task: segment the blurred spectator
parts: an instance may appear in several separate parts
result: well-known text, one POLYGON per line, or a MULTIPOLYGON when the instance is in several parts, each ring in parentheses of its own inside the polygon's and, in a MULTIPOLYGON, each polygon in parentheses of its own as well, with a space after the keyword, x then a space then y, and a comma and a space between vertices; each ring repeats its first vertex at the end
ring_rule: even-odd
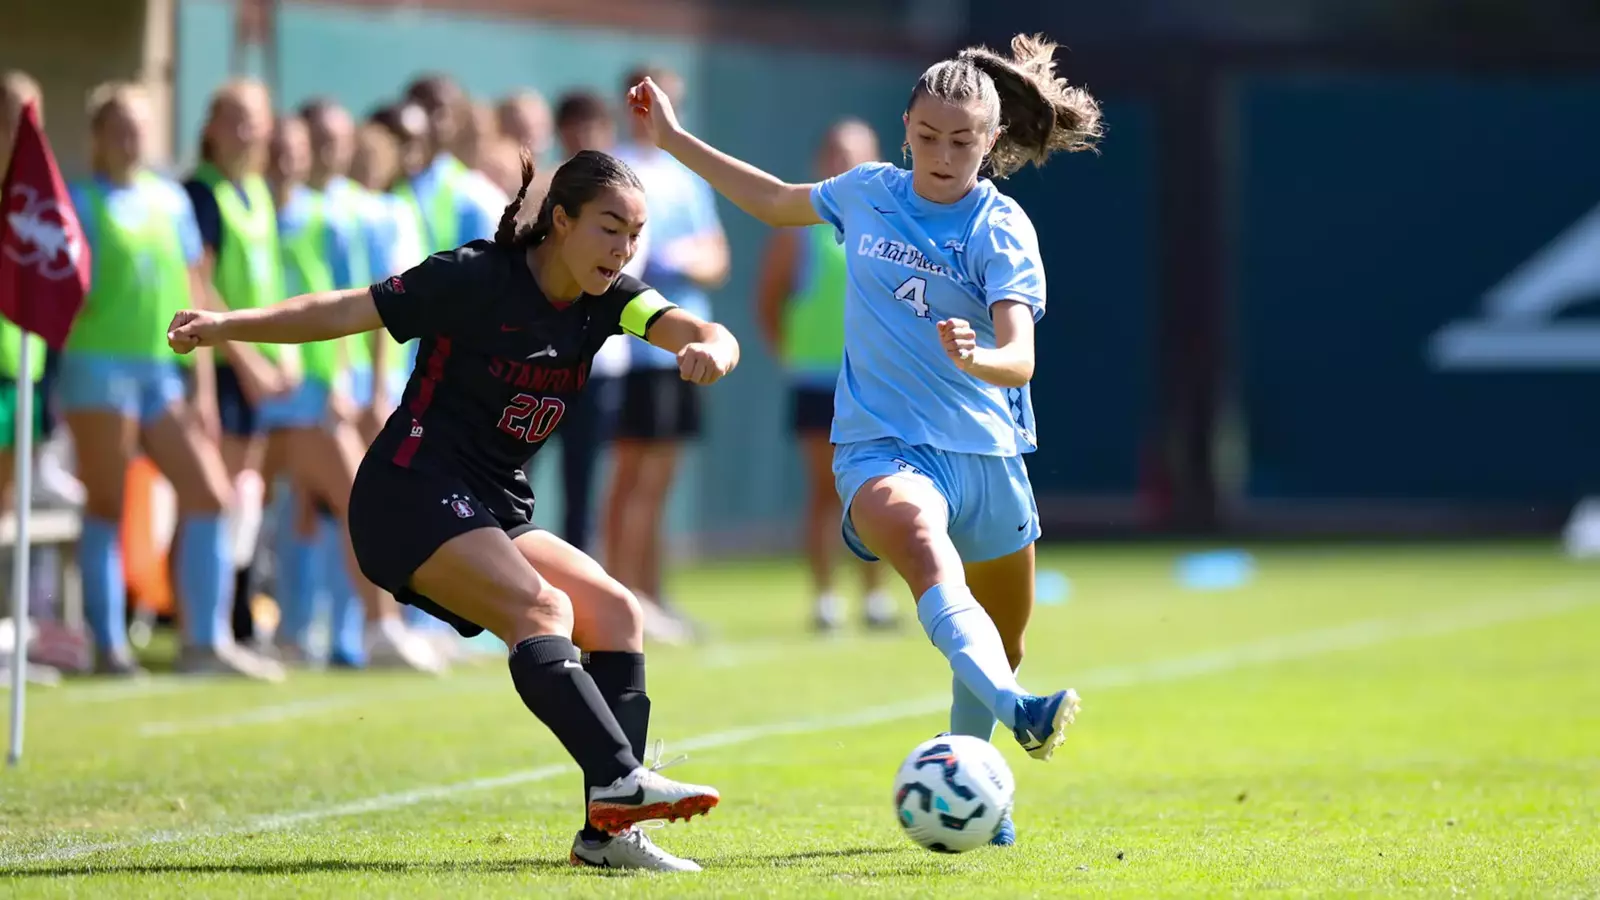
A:
POLYGON ((405 97, 425 113, 427 129, 423 141, 427 158, 425 166, 419 169, 407 168, 408 181, 401 194, 408 192, 416 204, 426 239, 428 253, 454 248, 473 240, 492 238, 506 203, 490 203, 474 185, 478 181, 469 175, 470 169, 449 149, 457 146, 462 128, 462 111, 466 105, 459 87, 449 78, 436 74, 422 77, 408 86, 405 97))
MULTIPOLYGON (((366 613, 366 634, 361 656, 376 664, 398 665, 433 672, 443 667, 434 648, 404 627, 398 605, 362 575, 348 546, 345 519, 349 494, 363 446, 342 405, 338 388, 343 353, 337 340, 301 344, 302 377, 295 390, 294 411, 275 418, 272 439, 283 443, 292 493, 278 508, 279 603, 282 614, 277 650, 288 660, 304 663, 312 660, 308 639, 318 595, 323 588, 342 596, 359 595, 366 613)), ((362 245, 355 219, 330 216, 326 197, 305 184, 314 168, 308 125, 299 118, 280 118, 272 140, 268 177, 276 210, 285 296, 341 290, 366 282, 366 271, 357 271, 362 245)), ((343 662, 360 664, 348 654, 343 662)))
POLYGON ((456 154, 467 168, 468 191, 481 203, 501 213, 521 186, 519 160, 510 191, 505 190, 497 180, 489 174, 488 169, 501 141, 494 110, 486 104, 468 100, 463 100, 462 124, 456 143, 456 154))
POLYGON ((499 130, 502 135, 520 147, 526 147, 534 154, 536 161, 546 161, 552 145, 552 119, 549 107, 542 95, 530 89, 524 89, 511 94, 501 100, 496 109, 499 130))
MULTIPOLYGON (((688 623, 663 598, 663 519, 684 443, 698 437, 700 429, 699 393, 679 376, 675 355, 634 340, 628 373, 624 376, 614 437, 616 463, 607 503, 605 566, 622 582, 637 592, 646 605, 646 625, 662 639, 686 636, 688 623)), ((649 245, 644 254, 643 279, 680 307, 703 317, 712 317, 707 290, 722 284, 729 272, 728 248, 710 187, 666 153, 651 145, 642 123, 629 116, 631 140, 617 148, 616 155, 632 166, 644 185, 649 212, 649 245)), ((628 76, 623 92, 648 76, 654 78, 680 110, 684 84, 673 72, 643 67, 628 76)))
MULTIPOLYGON (((630 337, 618 336, 608 340, 593 362, 588 389, 570 396, 557 438, 560 444, 561 473, 564 507, 562 537, 575 546, 586 549, 592 540, 594 503, 594 472, 604 447, 609 416, 604 414, 613 398, 615 378, 626 370, 630 337)), ((584 150, 612 151, 615 143, 615 124, 610 108, 597 93, 579 91, 563 96, 556 108, 556 130, 564 160, 584 150)), ((526 205, 536 210, 542 200, 543 190, 535 197, 535 187, 531 187, 526 205)), ((625 271, 635 275, 643 260, 639 254, 625 271)), ((539 456, 533 457, 527 471, 531 480, 539 456)))
MULTIPOLYGON (((190 200, 180 188, 146 169, 146 149, 153 123, 150 102, 140 86, 110 83, 97 88, 90 97, 91 177, 72 186, 72 195, 94 263, 91 291, 63 352, 60 395, 87 492, 79 552, 85 603, 95 647, 95 671, 126 676, 137 672, 126 643, 127 590, 121 546, 127 472, 141 448, 175 490, 180 521, 173 554, 176 590, 184 632, 179 671, 272 677, 271 664, 233 646, 227 623, 232 597, 226 515, 234 498, 213 418, 189 407, 184 374, 166 345, 165 332, 175 311, 204 301, 209 290, 202 266, 201 239, 190 200)), ((202 397, 215 397, 209 358, 186 359, 202 397)))
MULTIPOLYGON (((757 318, 764 338, 785 366, 790 384, 792 426, 800 448, 808 480, 804 536, 814 592, 813 623, 819 631, 833 631, 843 622, 843 604, 833 582, 833 560, 841 546, 840 525, 842 512, 832 474, 833 448, 830 438, 835 388, 843 361, 847 253, 830 225, 817 225, 809 228, 776 230, 769 241, 757 287, 757 318)), ((814 176, 821 181, 879 158, 879 141, 868 125, 849 118, 828 129, 815 157, 814 176)), ((894 601, 881 587, 881 565, 863 563, 864 615, 868 627, 888 627, 896 621, 894 601)))
MULTIPOLYGON (((521 188, 521 160, 520 149, 514 142, 504 138, 497 138, 481 155, 478 169, 499 192, 508 198, 515 196, 521 188)), ((532 211, 522 211, 522 215, 532 215, 532 211)))
MULTIPOLYGON (((211 97, 201 139, 201 163, 184 186, 192 205, 203 249, 202 268, 210 274, 212 301, 233 308, 251 308, 283 299, 281 277, 276 261, 276 221, 270 193, 263 175, 272 123, 270 96, 261 83, 241 79, 221 86, 211 97)), ((230 344, 216 367, 215 401, 222 433, 222 451, 236 495, 234 543, 233 639, 243 641, 253 640, 253 567, 265 493, 262 475, 265 448, 259 407, 281 401, 298 376, 298 354, 294 349, 230 344)), ((275 663, 219 640, 226 652, 218 654, 196 648, 180 660, 180 666, 199 672, 236 671, 256 677, 279 678, 283 672, 275 663)), ((204 407, 212 401, 201 392, 194 401, 204 407)))

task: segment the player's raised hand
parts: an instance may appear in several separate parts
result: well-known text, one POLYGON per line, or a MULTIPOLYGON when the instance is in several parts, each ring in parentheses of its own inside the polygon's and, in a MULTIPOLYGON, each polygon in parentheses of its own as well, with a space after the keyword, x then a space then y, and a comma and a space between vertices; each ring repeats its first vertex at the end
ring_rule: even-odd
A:
POLYGON ((218 328, 221 318, 220 314, 204 310, 184 309, 176 313, 169 327, 167 336, 170 349, 179 354, 186 354, 201 346, 213 346, 221 341, 218 336, 218 328))
POLYGON ((627 99, 632 115, 647 124, 651 141, 659 147, 666 137, 680 129, 670 101, 664 90, 651 79, 647 77, 628 91, 627 99))
POLYGON ((937 326, 942 346, 949 357, 954 361, 958 368, 965 370, 971 365, 977 345, 977 335, 967 320, 953 318, 939 321, 937 326))
POLYGON ((712 384, 730 372, 734 366, 734 359, 730 348, 720 341, 690 343, 684 346, 677 355, 681 379, 700 385, 712 384))

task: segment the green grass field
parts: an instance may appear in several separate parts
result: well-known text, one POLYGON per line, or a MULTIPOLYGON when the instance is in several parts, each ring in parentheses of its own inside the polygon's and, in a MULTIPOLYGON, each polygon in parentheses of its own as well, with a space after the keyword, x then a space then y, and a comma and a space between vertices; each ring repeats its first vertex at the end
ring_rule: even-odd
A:
POLYGON ((1069 602, 1037 611, 1022 680, 1035 690, 1077 686, 1086 706, 1067 744, 1048 765, 1028 760, 1004 734, 997 737, 1018 776, 1019 847, 947 857, 918 850, 899 834, 889 799, 893 771, 909 748, 943 728, 949 670, 919 631, 888 638, 809 636, 802 570, 790 563, 725 566, 682 574, 677 593, 718 632, 711 646, 653 652, 654 735, 692 758, 672 775, 719 786, 724 804, 708 818, 654 832, 660 843, 707 866, 702 876, 608 876, 564 865, 579 812, 579 781, 556 742, 523 710, 497 657, 438 680, 394 674, 304 674, 284 686, 177 682, 158 677, 142 686, 87 682, 33 691, 24 767, 0 776, 0 876, 5 896, 160 897, 882 896, 886 897, 1179 896, 1238 894, 1575 897, 1600 895, 1600 571, 1561 560, 1552 547, 1479 545, 1447 549, 1357 547, 1263 549, 1256 582, 1236 591, 1195 594, 1173 585, 1171 548, 1050 551, 1043 564, 1073 579, 1069 602))

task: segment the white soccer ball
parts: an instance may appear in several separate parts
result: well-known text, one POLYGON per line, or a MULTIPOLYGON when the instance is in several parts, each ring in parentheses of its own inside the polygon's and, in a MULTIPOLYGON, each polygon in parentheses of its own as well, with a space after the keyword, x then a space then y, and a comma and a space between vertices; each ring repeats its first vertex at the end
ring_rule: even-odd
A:
POLYGON ((941 853, 960 853, 988 844, 1014 802, 1015 780, 1001 753, 989 742, 972 736, 948 735, 928 740, 915 748, 901 766, 895 780, 894 797, 896 816, 906 834, 921 847, 941 853))

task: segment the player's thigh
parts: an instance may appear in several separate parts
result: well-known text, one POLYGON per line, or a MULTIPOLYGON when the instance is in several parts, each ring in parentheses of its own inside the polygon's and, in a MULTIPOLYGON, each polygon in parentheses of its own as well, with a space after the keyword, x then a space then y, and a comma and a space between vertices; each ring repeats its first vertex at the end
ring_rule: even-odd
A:
POLYGON ((182 402, 175 402, 162 414, 144 425, 141 434, 142 444, 156 466, 172 484, 181 511, 192 513, 217 513, 231 506, 232 491, 220 449, 204 435, 193 417, 186 415, 182 402))
POLYGON ((1031 544, 1006 556, 980 562, 967 563, 965 568, 967 583, 976 600, 989 614, 1001 636, 1012 668, 1020 665, 1025 651, 1025 633, 1035 604, 1035 544, 1031 544))
POLYGON ((544 579, 503 531, 496 527, 482 527, 456 535, 441 545, 411 574, 409 589, 468 621, 486 628, 511 647, 529 637, 550 634, 572 635, 573 611, 565 595, 544 579))
POLYGON ((545 579, 569 597, 573 612, 573 636, 576 644, 586 650, 640 652, 643 648, 643 620, 639 604, 634 594, 614 578, 596 561, 581 550, 548 531, 529 529, 519 534, 514 531, 513 543, 532 567, 545 579))
POLYGON ((963 578, 960 558, 948 534, 952 503, 945 482, 949 481, 938 453, 889 439, 837 445, 833 465, 836 488, 844 508, 841 532, 847 547, 857 556, 866 561, 885 560, 902 576, 915 597, 919 597, 931 586, 963 578))
POLYGON ((298 488, 325 505, 340 519, 347 515, 348 499, 359 460, 350 453, 350 441, 342 440, 339 429, 324 427, 290 428, 281 432, 287 451, 286 459, 292 479, 298 488))
POLYGON ((362 463, 350 493, 348 528, 354 555, 363 575, 373 584, 395 595, 396 599, 438 616, 468 637, 487 629, 509 643, 537 634, 571 634, 571 608, 564 594, 546 582, 519 552, 497 521, 460 479, 442 473, 398 466, 386 459, 369 455, 362 463))
POLYGON ((78 477, 85 487, 87 512, 97 517, 120 521, 126 476, 136 443, 137 422, 116 410, 78 408, 65 413, 65 420, 72 436, 78 477))

